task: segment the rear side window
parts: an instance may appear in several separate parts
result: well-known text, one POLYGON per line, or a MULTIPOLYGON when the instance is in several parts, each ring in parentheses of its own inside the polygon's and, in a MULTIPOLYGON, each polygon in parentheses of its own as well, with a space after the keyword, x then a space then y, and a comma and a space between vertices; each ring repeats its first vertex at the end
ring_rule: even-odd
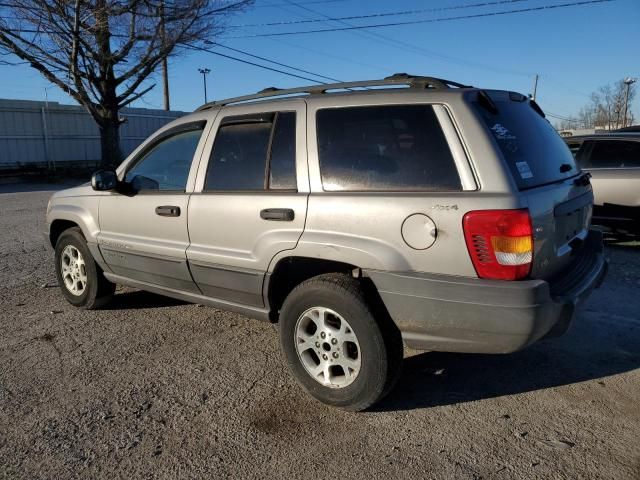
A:
POLYGON ((271 190, 296 190, 295 155, 295 132, 296 116, 295 112, 279 112, 253 116, 224 118, 218 130, 209 162, 205 183, 205 191, 248 191, 271 190))
POLYGON ((295 190, 297 187, 295 167, 295 154, 296 144, 295 139, 296 117, 295 112, 283 112, 276 115, 273 137, 271 147, 269 169, 269 188, 273 190, 295 190))
POLYGON ((316 117, 319 157, 323 189, 328 191, 461 191, 461 184, 454 160, 433 108, 428 105, 413 105, 395 106, 354 107, 318 110, 316 117))
POLYGON ((562 180, 574 176, 579 172, 572 154, 565 142, 546 119, 539 114, 525 97, 507 92, 488 92, 493 102, 493 107, 482 101, 474 102, 475 109, 486 125, 491 136, 495 141, 508 165, 514 179, 520 189, 530 188, 562 180))
POLYGON ((640 167, 640 142, 627 141, 623 140, 595 140, 588 142, 593 144, 591 151, 582 163, 585 168, 636 168, 640 167))
POLYGON ((205 189, 210 190, 262 190, 264 186, 265 164, 271 130, 271 123, 243 123, 221 126, 218 131, 208 167, 205 189))

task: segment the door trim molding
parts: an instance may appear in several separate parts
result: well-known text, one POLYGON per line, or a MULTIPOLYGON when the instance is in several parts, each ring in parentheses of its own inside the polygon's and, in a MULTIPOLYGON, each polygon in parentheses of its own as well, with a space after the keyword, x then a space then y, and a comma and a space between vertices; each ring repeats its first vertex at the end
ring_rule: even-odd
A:
POLYGON ((251 318, 263 321, 270 321, 269 316, 269 310, 265 308, 253 307, 193 293, 177 290, 127 278, 122 276, 106 272, 104 272, 105 277, 111 282, 131 287, 185 301, 191 303, 197 303, 202 304, 223 310, 230 311, 244 315, 251 318))

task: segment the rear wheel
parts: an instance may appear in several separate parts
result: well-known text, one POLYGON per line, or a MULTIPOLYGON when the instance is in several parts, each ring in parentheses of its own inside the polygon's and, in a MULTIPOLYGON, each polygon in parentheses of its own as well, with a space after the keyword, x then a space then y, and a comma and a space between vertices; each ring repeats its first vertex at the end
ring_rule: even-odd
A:
POLYGON ((302 283, 289 294, 281 310, 279 326, 281 345, 290 368, 299 383, 313 396, 324 403, 355 411, 364 410, 378 401, 391 389, 398 377, 402 361, 402 342, 398 329, 381 311, 374 315, 371 302, 367 302, 364 290, 358 280, 342 274, 328 274, 315 277, 302 283))
POLYGON ((105 278, 101 269, 95 262, 87 246, 84 238, 79 228, 75 227, 63 232, 58 239, 55 250, 55 263, 57 280, 63 294, 70 304, 86 309, 94 309, 105 305, 112 297, 116 286, 105 278))

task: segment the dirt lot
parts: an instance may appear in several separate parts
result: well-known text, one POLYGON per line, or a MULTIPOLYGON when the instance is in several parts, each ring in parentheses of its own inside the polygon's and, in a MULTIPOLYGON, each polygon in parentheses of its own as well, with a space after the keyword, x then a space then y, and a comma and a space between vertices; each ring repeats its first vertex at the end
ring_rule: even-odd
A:
POLYGON ((640 478, 640 243, 607 246, 611 273, 565 337, 543 342, 517 354, 503 356, 415 353, 408 359, 398 387, 375 411, 353 414, 325 407, 306 396, 288 375, 278 349, 276 333, 272 326, 210 308, 191 305, 128 289, 121 289, 109 309, 85 313, 66 304, 54 283, 52 253, 44 247, 41 232, 50 186, 0 186, 0 477, 17 478, 396 478, 640 478))

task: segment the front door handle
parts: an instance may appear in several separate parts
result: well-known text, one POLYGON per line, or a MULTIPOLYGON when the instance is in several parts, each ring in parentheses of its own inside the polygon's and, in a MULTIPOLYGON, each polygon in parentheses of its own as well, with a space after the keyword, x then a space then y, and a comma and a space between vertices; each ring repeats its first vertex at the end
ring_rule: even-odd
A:
POLYGON ((293 221, 295 216, 293 209, 285 208, 270 208, 261 210, 260 217, 265 220, 278 221, 293 221))
POLYGON ((178 206, 159 206, 155 208, 155 213, 160 216, 171 217, 179 217, 181 212, 180 207, 178 206))

